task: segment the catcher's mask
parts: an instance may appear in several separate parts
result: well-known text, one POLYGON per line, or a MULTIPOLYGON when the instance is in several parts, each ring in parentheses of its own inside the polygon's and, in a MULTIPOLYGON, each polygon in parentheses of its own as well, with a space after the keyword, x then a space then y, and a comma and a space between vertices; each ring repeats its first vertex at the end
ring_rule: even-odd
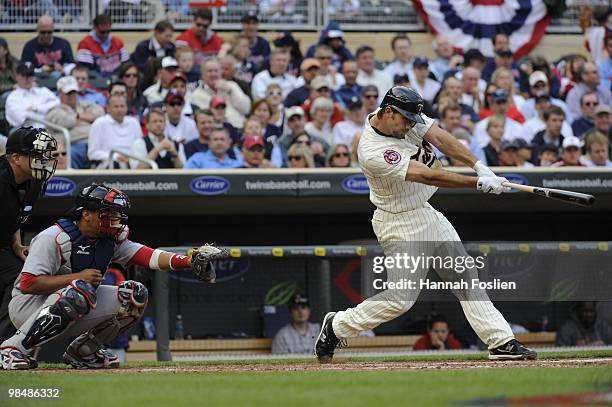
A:
POLYGON ((28 155, 32 176, 36 180, 42 181, 46 183, 53 175, 56 169, 57 163, 57 141, 44 130, 31 127, 23 127, 18 129, 7 138, 6 151, 7 154, 14 154, 28 155))
POLYGON ((106 236, 117 237, 126 228, 128 218, 127 211, 130 207, 130 202, 128 196, 120 190, 103 185, 94 184, 85 187, 77 197, 74 212, 80 213, 84 210, 98 211, 98 216, 100 220, 99 227, 99 234, 106 236))

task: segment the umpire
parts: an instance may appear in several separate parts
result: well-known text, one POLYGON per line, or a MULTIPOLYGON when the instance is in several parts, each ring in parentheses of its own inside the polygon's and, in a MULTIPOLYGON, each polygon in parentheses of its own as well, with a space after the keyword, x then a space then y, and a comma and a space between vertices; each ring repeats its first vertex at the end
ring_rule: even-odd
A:
POLYGON ((6 145, 6 155, 0 157, 0 343, 14 334, 15 329, 8 315, 8 305, 10 301, 13 284, 21 270, 28 250, 27 246, 22 245, 20 228, 27 220, 39 195, 44 192, 47 182, 53 174, 57 165, 56 156, 57 144, 56 140, 43 130, 30 127, 20 127, 8 137, 6 145))

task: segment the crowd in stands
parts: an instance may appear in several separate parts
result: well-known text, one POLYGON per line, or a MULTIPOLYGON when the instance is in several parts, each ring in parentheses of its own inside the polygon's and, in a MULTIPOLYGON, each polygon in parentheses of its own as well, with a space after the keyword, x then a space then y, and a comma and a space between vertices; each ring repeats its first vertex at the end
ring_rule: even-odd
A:
MULTIPOLYGON (((300 168, 357 166, 357 146, 365 117, 376 110, 385 92, 396 84, 415 88, 426 101, 424 111, 489 166, 546 167, 572 166, 611 167, 612 119, 612 26, 606 32, 598 60, 577 54, 554 63, 536 54, 517 61, 510 49, 507 35, 498 32, 492 40, 495 56, 487 58, 474 48, 457 55, 448 39, 438 35, 434 40, 435 59, 414 55, 410 36, 398 33, 389 43, 395 58, 387 62, 378 60, 374 49, 370 45, 349 44, 338 23, 331 21, 316 43, 304 48, 291 32, 280 32, 271 43, 258 33, 259 15, 249 12, 242 17, 242 30, 227 42, 213 30, 210 9, 196 9, 191 28, 177 35, 170 21, 157 22, 150 37, 139 42, 134 50, 127 50, 122 39, 113 33, 111 18, 103 13, 94 18, 92 31, 79 42, 74 56, 69 42, 54 34, 53 20, 45 15, 38 20, 36 36, 25 44, 20 60, 11 54, 7 42, 0 37, 0 103, 4 104, 5 122, 0 127, 0 140, 18 126, 30 125, 44 128, 46 121, 69 130, 71 149, 72 168, 149 168, 152 160, 161 168, 258 168, 279 167, 300 168)), ((435 151, 444 166, 461 165, 435 151)), ((62 133, 49 126, 53 135, 61 139, 62 133)))

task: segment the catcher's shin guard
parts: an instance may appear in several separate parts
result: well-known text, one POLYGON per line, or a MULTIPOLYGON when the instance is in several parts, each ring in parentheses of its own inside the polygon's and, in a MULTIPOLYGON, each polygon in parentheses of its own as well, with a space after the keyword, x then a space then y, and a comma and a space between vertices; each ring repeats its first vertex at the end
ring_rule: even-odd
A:
POLYGON ((31 349, 35 346, 42 344, 58 336, 67 329, 71 322, 88 313, 91 308, 95 308, 96 300, 96 290, 92 285, 82 280, 73 280, 67 288, 61 293, 61 297, 53 304, 45 307, 41 309, 37 317, 27 331, 21 344, 24 349, 31 349))
POLYGON ((105 321, 88 331, 80 335, 71 342, 63 356, 64 361, 68 364, 76 368, 111 368, 118 367, 119 362, 117 357, 104 349, 104 343, 108 343, 114 339, 120 331, 121 325, 115 316, 112 319, 105 321))

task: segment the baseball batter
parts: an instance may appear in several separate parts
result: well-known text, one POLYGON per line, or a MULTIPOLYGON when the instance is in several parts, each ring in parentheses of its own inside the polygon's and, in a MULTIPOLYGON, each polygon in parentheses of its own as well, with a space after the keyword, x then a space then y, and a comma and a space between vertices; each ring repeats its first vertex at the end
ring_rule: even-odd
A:
MULTIPOLYGON (((412 255, 429 255, 436 254, 468 257, 456 231, 447 219, 427 202, 439 187, 454 188, 476 188, 486 193, 500 194, 509 190, 501 184, 507 179, 495 175, 489 168, 477 161, 471 153, 451 135, 437 126, 432 119, 422 114, 424 102, 421 96, 411 88, 396 86, 387 92, 378 110, 368 116, 358 147, 358 157, 361 169, 367 178, 372 202, 376 207, 372 221, 373 229, 386 256, 393 257, 397 252, 412 255), (443 170, 432 149, 432 144, 447 156, 471 166, 479 177, 466 176, 443 170)), ((416 301, 420 290, 388 289, 345 311, 331 312, 324 317, 314 352, 321 363, 331 362, 336 348, 345 345, 345 339, 358 336, 359 332, 372 329, 407 312, 416 301)), ((535 359, 536 353, 516 340, 507 322, 489 300, 485 290, 453 290, 472 328, 489 347, 489 359, 535 359)), ((413 280, 425 278, 429 270, 422 268, 409 275, 407 269, 387 268, 388 282, 395 282, 407 277, 413 280)), ((476 270, 470 269, 464 275, 477 278, 476 270)), ((448 278, 444 270, 436 270, 442 279, 448 278)))
POLYGON ((211 245, 202 246, 189 256, 153 249, 129 240, 126 224, 129 199, 122 191, 102 185, 94 184, 85 188, 78 196, 69 218, 63 219, 40 233, 33 240, 23 270, 15 282, 9 309, 10 319, 19 330, 0 345, 0 359, 3 368, 9 370, 32 369, 38 365, 31 355, 35 347, 62 336, 78 336, 71 342, 63 356, 65 362, 76 368, 113 368, 119 365, 118 358, 103 346, 135 324, 143 314, 148 298, 147 288, 139 282, 128 280, 117 286, 99 285, 110 262, 122 265, 138 265, 155 270, 191 268, 201 281, 214 282, 215 271, 210 260, 226 256, 224 251, 211 245))

